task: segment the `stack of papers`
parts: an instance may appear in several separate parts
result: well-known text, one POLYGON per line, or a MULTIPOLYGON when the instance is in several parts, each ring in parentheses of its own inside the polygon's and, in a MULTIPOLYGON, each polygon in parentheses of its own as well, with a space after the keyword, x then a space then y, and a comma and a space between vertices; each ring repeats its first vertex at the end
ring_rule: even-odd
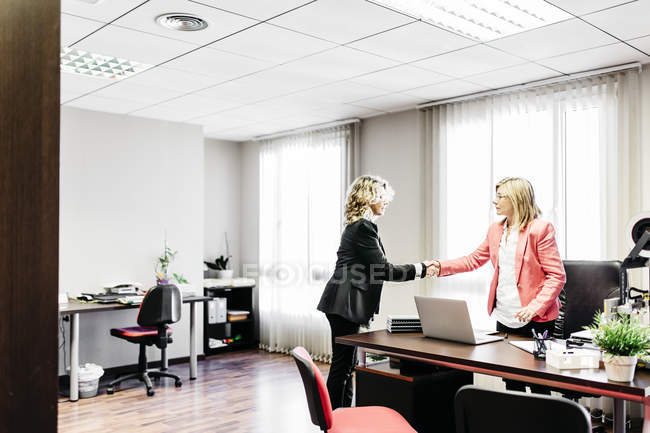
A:
POLYGON ((203 288, 222 287, 240 287, 255 286, 255 280, 248 278, 237 278, 221 279, 215 278, 211 279, 207 278, 203 280, 203 288))
POLYGON ((398 332, 422 332, 421 323, 419 316, 397 315, 388 315, 386 328, 389 332, 393 333, 398 332))

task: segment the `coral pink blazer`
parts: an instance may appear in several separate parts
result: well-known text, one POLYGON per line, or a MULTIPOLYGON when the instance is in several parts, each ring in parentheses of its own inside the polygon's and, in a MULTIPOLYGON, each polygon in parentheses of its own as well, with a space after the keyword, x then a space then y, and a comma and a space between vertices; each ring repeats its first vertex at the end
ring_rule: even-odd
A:
MULTIPOLYGON (((566 281, 566 275, 555 239, 555 231, 551 222, 535 219, 520 232, 515 257, 515 273, 518 291, 523 306, 530 306, 537 314, 532 321, 543 322, 553 320, 558 317, 560 304, 558 297, 566 281)), ((470 255, 451 260, 440 261, 441 268, 439 276, 446 276, 458 273, 471 271, 483 265, 490 259, 495 270, 491 283, 488 299, 488 313, 491 314, 495 305, 499 268, 498 264, 499 256, 499 247, 504 228, 503 221, 492 224, 483 243, 470 255)))

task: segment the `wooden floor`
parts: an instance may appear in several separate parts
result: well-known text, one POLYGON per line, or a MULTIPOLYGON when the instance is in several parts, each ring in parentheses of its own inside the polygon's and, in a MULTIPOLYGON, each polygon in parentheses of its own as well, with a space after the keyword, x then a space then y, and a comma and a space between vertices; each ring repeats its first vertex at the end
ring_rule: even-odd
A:
MULTIPOLYGON (((170 366, 170 372, 179 375, 183 381, 182 388, 175 388, 173 379, 164 379, 154 383, 155 396, 147 398, 144 386, 137 380, 125 382, 121 389, 112 395, 106 395, 104 388, 97 397, 71 402, 63 401, 58 404, 58 431, 64 433, 129 433, 133 432, 152 433, 172 432, 176 433, 221 432, 236 433, 267 432, 299 433, 319 432, 318 428, 311 423, 303 387, 296 365, 290 356, 255 350, 247 350, 210 357, 198 363, 198 380, 188 381, 188 364, 170 366)), ((325 376, 330 365, 318 364, 325 376)))

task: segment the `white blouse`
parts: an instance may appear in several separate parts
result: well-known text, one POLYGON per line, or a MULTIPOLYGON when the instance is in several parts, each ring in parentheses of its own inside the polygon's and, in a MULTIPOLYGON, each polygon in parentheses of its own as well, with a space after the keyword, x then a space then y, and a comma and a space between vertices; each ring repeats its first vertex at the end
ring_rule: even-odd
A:
POLYGON ((493 317, 504 325, 511 328, 519 328, 524 326, 529 322, 522 322, 515 318, 515 315, 522 307, 517 287, 515 272, 515 258, 519 235, 519 230, 513 227, 510 234, 506 240, 507 232, 507 222, 501 239, 499 248, 498 281, 496 292, 496 305, 492 313, 493 317))

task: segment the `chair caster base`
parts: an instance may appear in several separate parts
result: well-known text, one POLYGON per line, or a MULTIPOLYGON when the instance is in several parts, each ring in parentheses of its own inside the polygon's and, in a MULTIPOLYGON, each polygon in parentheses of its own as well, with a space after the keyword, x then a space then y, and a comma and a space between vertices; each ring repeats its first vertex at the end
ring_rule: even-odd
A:
POLYGON ((153 388, 148 388, 147 391, 147 396, 154 396, 155 392, 153 388))
POLYGON ((110 395, 114 394, 114 388, 112 387, 108 387, 106 390, 106 394, 110 395))
POLYGON ((177 387, 177 388, 182 386, 182 381, 178 380, 179 381, 175 381, 175 387, 177 387))

